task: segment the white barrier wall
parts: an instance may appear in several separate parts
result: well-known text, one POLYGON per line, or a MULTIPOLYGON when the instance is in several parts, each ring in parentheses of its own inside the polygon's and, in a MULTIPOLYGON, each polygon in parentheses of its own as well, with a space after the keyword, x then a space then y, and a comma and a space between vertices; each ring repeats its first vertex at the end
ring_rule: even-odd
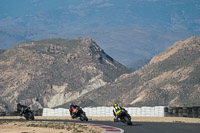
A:
MULTIPOLYGON (((143 116, 160 117, 164 117, 164 107, 166 106, 156 106, 154 107, 125 107, 125 108, 131 116, 143 116)), ((87 116, 113 116, 113 107, 85 107, 83 109, 87 116)), ((70 116, 69 109, 60 108, 56 109, 53 109, 45 108, 44 107, 42 116, 70 116)))

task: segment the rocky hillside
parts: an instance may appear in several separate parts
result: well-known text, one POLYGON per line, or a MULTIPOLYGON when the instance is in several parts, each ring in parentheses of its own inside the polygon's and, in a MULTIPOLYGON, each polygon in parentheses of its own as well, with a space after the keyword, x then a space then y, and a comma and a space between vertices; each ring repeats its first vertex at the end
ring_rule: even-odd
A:
POLYGON ((0 54, 1 54, 6 50, 1 49, 0 50, 0 54))
POLYGON ((118 103, 124 106, 153 106, 158 105, 185 106, 193 106, 197 105, 200 106, 200 37, 192 37, 184 41, 175 42, 174 45, 169 48, 164 52, 156 56, 151 60, 149 64, 134 72, 130 74, 125 74, 121 76, 112 83, 108 84, 103 87, 88 94, 75 101, 79 104, 86 105, 91 104, 91 106, 100 105, 111 105, 114 103, 118 103))
POLYGON ((78 38, 73 40, 55 39, 51 39, 38 41, 34 42, 22 43, 12 48, 7 50, 0 54, 0 110, 12 110, 16 109, 16 103, 20 102, 29 106, 34 109, 45 107, 53 107, 61 105, 74 100, 109 83, 114 81, 119 76, 126 73, 131 73, 128 69, 117 62, 105 53, 93 40, 89 39, 78 38))

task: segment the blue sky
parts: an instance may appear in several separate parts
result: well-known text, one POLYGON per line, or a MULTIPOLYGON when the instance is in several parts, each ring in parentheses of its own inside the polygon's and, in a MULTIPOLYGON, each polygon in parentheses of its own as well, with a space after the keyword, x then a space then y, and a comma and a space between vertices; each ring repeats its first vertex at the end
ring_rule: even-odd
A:
POLYGON ((110 55, 115 59, 124 64, 127 64, 138 59, 151 57, 161 52, 171 45, 176 41, 182 40, 192 36, 200 36, 200 0, 14 0, 0 0, 0 48, 9 48, 21 42, 27 41, 31 41, 49 38, 67 38, 71 39, 75 37, 89 37, 91 38, 110 55))
MULTIPOLYGON (((145 26, 156 26, 165 28, 172 24, 199 24, 200 2, 197 0, 40 0, 42 1, 34 0, 19 0, 15 1, 11 0, 0 0, 0 8, 1 18, 10 17, 14 19, 18 19, 22 17, 30 20, 25 21, 27 22, 31 21, 30 16, 38 17, 39 20, 39 15, 43 15, 52 23, 56 24, 56 21, 61 21, 69 23, 67 24, 73 23, 81 25, 79 28, 85 28, 105 26, 120 26, 130 24, 135 24, 145 26), (81 23, 87 20, 87 23, 81 23), (194 20, 192 21, 188 20, 194 20)), ((37 23, 42 23, 46 21, 41 19, 40 19, 37 23)))

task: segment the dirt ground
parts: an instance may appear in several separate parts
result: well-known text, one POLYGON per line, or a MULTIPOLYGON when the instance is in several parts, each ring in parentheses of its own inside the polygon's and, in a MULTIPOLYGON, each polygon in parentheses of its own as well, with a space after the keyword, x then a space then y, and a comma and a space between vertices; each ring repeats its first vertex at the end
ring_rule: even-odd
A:
POLYGON ((34 122, 30 121, 24 122, 18 122, 14 121, 10 122, 6 121, 0 121, 0 133, 82 133, 80 132, 89 133, 101 133, 103 130, 101 128, 90 126, 74 123, 56 122, 34 122))
MULTIPOLYGON (((10 122, 4 121, 0 121, 0 133, 47 133, 77 133, 81 132, 88 133, 101 133, 103 129, 96 127, 72 123, 62 122, 44 122, 46 121, 40 122, 33 121, 17 122, 13 122, 15 121, 10 122)), ((200 123, 200 118, 196 118, 176 117, 132 117, 132 122, 173 122, 178 123, 176 122, 185 123, 200 123)), ((71 118, 69 117, 57 117, 41 116, 36 116, 35 119, 56 119, 67 120, 71 120, 71 118)), ((89 119, 89 121, 95 120, 104 121, 113 121, 113 118, 115 117, 88 117, 89 119)), ((0 117, 0 119, 24 119, 23 117, 17 116, 12 116, 8 117, 0 117)))

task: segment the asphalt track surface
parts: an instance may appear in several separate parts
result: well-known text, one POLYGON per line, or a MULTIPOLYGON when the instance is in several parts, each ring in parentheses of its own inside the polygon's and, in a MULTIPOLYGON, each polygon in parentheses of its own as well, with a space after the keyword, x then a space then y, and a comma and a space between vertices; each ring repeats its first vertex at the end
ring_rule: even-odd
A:
MULTIPOLYGON (((34 120, 37 121, 46 121, 63 122, 70 122, 81 123, 98 124, 104 125, 111 126, 123 129, 124 131, 124 133, 200 133, 200 124, 190 123, 171 123, 153 122, 133 122, 133 125, 131 126, 129 126, 125 124, 120 122, 104 121, 94 121, 82 122, 78 120, 53 120, 39 119, 34 120)), ((27 121, 24 119, 18 119, 20 120, 12 119, 0 119, 0 121, 27 121)))

